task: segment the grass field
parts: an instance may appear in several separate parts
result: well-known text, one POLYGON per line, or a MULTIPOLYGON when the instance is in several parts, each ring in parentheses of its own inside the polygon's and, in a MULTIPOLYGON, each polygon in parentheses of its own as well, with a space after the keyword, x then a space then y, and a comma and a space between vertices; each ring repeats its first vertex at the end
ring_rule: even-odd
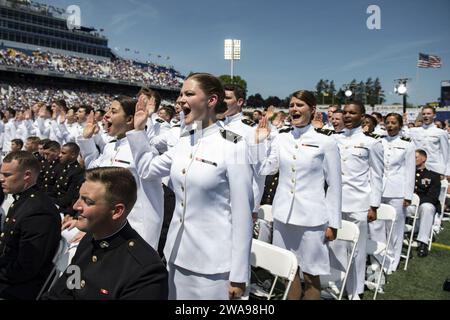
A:
MULTIPOLYGON (((424 258, 417 257, 417 253, 415 248, 411 249, 413 254, 408 264, 408 271, 403 271, 404 261, 403 259, 398 270, 387 278, 387 283, 384 289, 385 293, 377 295, 377 300, 450 300, 450 292, 443 291, 443 284, 446 278, 450 278, 450 222, 443 222, 444 229, 438 235, 428 256, 424 258), (444 249, 438 245, 448 246, 444 249)), ((364 299, 372 299, 373 295, 373 291, 365 291, 364 299)))

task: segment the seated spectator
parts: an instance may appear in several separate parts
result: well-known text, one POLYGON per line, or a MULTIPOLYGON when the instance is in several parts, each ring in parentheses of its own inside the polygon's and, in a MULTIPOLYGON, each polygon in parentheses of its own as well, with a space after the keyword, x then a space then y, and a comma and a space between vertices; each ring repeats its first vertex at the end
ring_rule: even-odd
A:
POLYGON ((38 157, 39 153, 39 144, 40 140, 38 137, 34 136, 31 136, 27 138, 25 145, 25 150, 31 153, 37 157, 38 157))
POLYGON ((0 298, 7 299, 35 299, 53 267, 52 261, 59 244, 61 224, 61 220, 56 207, 48 196, 37 188, 36 183, 40 168, 38 160, 31 154, 25 151, 10 152, 4 159, 1 167, 0 180, 5 193, 12 194, 15 200, 9 208, 2 234, 0 236, 0 294, 0 298))
POLYGON ((78 212, 77 228, 87 233, 80 243, 72 262, 72 266, 78 266, 82 272, 79 287, 74 284, 73 288, 68 288, 67 283, 72 272, 64 272, 44 299, 82 300, 139 299, 168 299, 168 276, 167 271, 159 256, 154 249, 143 240, 127 221, 127 217, 136 202, 137 194, 137 185, 131 172, 123 168, 111 167, 93 169, 86 172, 86 179, 80 190, 80 196, 73 208, 78 212))
POLYGON ((44 145, 50 141, 49 139, 40 139, 39 143, 38 144, 38 154, 36 156, 41 163, 41 167, 43 165, 45 161, 44 154, 44 145))
POLYGON ((19 151, 22 150, 23 146, 23 141, 20 139, 12 139, 11 142, 11 152, 19 151))
POLYGON ((74 217, 76 213, 72 206, 79 197, 79 189, 84 180, 84 170, 77 161, 80 151, 80 149, 78 145, 74 143, 66 143, 61 149, 59 157, 59 167, 56 172, 55 181, 55 185, 49 194, 52 198, 59 209, 59 212, 67 216, 74 217))
POLYGON ((439 198, 441 184, 440 179, 440 175, 437 173, 427 169, 425 165, 427 160, 427 155, 424 150, 418 149, 416 152, 416 169, 415 192, 420 197, 419 214, 420 221, 419 228, 419 232, 417 237, 418 247, 418 257, 424 257, 428 255, 428 245, 432 229, 435 214, 440 207, 439 198))
POLYGON ((41 165, 40 180, 39 179, 40 184, 38 185, 45 191, 43 192, 51 193, 55 185, 57 171, 59 166, 60 143, 54 141, 47 141, 43 146, 44 161, 41 165))

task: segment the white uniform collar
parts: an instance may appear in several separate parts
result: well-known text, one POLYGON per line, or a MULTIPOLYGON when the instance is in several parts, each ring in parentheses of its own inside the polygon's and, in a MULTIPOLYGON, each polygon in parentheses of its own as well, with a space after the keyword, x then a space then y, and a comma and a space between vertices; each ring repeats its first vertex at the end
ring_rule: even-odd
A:
POLYGON ((224 122, 225 124, 229 124, 229 123, 241 120, 243 116, 242 112, 239 112, 234 115, 226 117, 225 121, 224 122))
POLYGON ((293 126, 293 131, 295 135, 301 135, 310 130, 312 126, 313 125, 309 124, 303 127, 299 127, 293 126))
POLYGON ((401 137, 400 133, 395 136, 388 136, 390 135, 385 136, 385 139, 390 142, 400 138, 401 137))
POLYGON ((215 133, 219 131, 220 130, 220 126, 216 123, 214 123, 206 128, 198 129, 195 130, 195 135, 197 135, 200 137, 198 138, 203 138, 215 133))
POLYGON ((362 133, 362 126, 358 126, 358 127, 351 129, 344 128, 344 130, 343 131, 345 136, 350 136, 358 133, 362 133))
POLYGON ((435 128, 437 126, 433 123, 432 123, 428 125, 424 124, 421 126, 425 129, 435 128))
POLYGON ((116 149, 121 146, 127 143, 128 141, 126 135, 124 138, 118 139, 115 141, 115 149, 116 149))

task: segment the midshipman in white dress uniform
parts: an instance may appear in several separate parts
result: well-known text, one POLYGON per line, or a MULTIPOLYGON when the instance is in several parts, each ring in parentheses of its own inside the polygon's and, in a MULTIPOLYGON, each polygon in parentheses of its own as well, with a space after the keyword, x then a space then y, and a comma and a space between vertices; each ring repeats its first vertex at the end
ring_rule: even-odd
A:
MULTIPOLYGON (((370 207, 374 208, 378 208, 381 202, 383 169, 383 148, 381 142, 365 134, 360 125, 351 129, 346 129, 340 134, 334 135, 338 144, 341 157, 342 183, 342 219, 353 222, 359 227, 360 234, 356 252, 355 260, 352 266, 347 282, 347 293, 353 298, 364 292, 366 256, 366 243, 368 235, 368 212, 370 207)), ((330 244, 333 249, 335 255, 341 263, 345 266, 347 265, 347 246, 334 242, 330 244)), ((347 113, 344 110, 344 122, 347 113)))

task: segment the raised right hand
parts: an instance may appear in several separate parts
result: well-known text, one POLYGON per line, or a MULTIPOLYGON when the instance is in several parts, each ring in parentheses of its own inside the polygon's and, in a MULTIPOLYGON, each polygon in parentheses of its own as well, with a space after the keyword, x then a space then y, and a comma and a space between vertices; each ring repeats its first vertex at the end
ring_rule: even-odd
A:
POLYGON ((91 111, 87 118, 86 124, 83 130, 83 137, 86 139, 92 138, 96 131, 98 132, 97 124, 95 121, 94 117, 94 113, 95 112, 91 111))
POLYGON ((134 120, 134 126, 135 130, 145 130, 145 127, 149 116, 149 112, 147 106, 148 99, 145 95, 141 95, 138 100, 135 111, 134 120))
POLYGON ((59 119, 59 123, 62 124, 64 124, 66 120, 66 113, 63 109, 60 113, 59 119))
POLYGON ((258 126, 256 130, 255 136, 255 140, 256 144, 258 144, 264 141, 269 135, 271 130, 270 131, 269 121, 267 116, 265 116, 259 121, 258 126))

